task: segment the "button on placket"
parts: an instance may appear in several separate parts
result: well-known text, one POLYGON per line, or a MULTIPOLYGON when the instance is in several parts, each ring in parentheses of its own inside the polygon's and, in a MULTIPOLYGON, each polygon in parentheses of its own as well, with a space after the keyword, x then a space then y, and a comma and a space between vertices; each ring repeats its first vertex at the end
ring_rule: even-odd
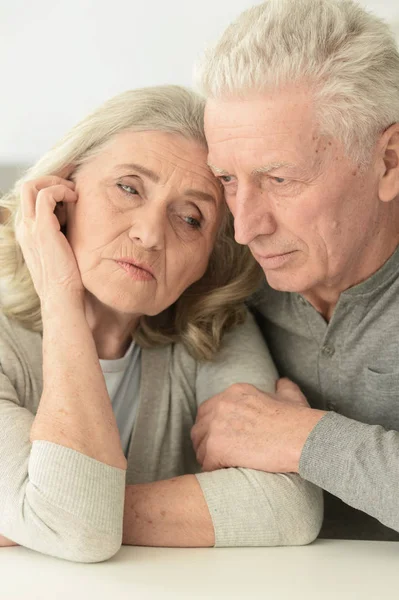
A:
POLYGON ((339 412, 336 400, 337 400, 336 395, 333 390, 336 386, 336 368, 335 359, 336 349, 333 343, 331 336, 327 336, 330 338, 327 342, 326 338, 320 348, 319 359, 319 375, 320 389, 324 402, 325 410, 336 412, 339 412))
POLYGON ((326 344, 325 346, 324 344, 321 350, 321 351, 324 356, 331 357, 333 356, 335 352, 335 348, 333 346, 326 344))

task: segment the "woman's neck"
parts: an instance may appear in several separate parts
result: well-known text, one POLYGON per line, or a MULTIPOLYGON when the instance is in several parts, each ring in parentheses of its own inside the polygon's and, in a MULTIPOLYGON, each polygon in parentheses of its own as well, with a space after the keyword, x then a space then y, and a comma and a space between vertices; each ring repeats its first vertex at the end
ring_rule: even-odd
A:
POLYGON ((123 313, 119 313, 99 301, 94 296, 87 292, 85 299, 85 310, 86 318, 93 336, 99 358, 110 360, 120 358, 124 356, 132 340, 132 336, 138 325, 139 321, 140 315, 128 315, 123 313))

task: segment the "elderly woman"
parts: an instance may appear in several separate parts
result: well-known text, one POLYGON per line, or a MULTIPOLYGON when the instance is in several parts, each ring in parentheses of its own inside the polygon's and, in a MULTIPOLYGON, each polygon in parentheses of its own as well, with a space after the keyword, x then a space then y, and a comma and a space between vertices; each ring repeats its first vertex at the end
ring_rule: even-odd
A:
POLYGON ((192 92, 172 85, 127 92, 108 102, 76 127, 28 173, 2 201, 3 219, 0 253, 1 312, 0 321, 0 530, 3 545, 13 542, 66 559, 89 562, 106 560, 124 544, 171 546, 209 546, 305 544, 316 538, 321 522, 321 498, 318 490, 295 475, 268 474, 242 468, 201 473, 189 436, 200 403, 236 382, 251 383, 266 391, 274 389, 276 372, 260 335, 242 300, 256 288, 260 275, 248 250, 235 244, 219 184, 206 165, 207 150, 202 126, 203 101, 192 92))

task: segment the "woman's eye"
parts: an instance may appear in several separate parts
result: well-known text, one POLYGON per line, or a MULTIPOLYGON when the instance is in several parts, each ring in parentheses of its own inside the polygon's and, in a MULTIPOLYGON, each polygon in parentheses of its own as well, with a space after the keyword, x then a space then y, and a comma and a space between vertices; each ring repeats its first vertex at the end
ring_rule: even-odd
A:
POLYGON ((199 229, 201 226, 201 222, 193 217, 189 216, 188 217, 184 217, 184 221, 191 227, 195 229, 199 229))
POLYGON ((119 183, 118 185, 120 189, 121 189, 126 193, 134 195, 137 195, 138 193, 136 189, 129 185, 119 183))

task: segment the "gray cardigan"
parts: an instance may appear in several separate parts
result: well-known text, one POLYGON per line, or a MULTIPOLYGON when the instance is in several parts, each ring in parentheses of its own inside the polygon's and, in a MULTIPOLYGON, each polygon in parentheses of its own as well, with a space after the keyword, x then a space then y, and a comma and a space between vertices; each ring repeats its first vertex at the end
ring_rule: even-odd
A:
POLYGON ((181 344, 142 350, 142 370, 138 412, 129 448, 127 472, 106 465, 71 449, 44 441, 29 442, 29 434, 42 392, 42 342, 40 334, 29 331, 0 314, 0 533, 20 544, 42 552, 72 560, 90 562, 105 560, 119 549, 121 542, 125 484, 150 482, 190 473, 196 474, 210 512, 215 531, 216 546, 262 546, 303 544, 311 542, 318 534, 322 520, 322 501, 320 489, 292 474, 270 474, 247 469, 228 469, 201 474, 190 440, 190 431, 195 419, 197 407, 201 402, 236 382, 249 382, 264 390, 273 390, 277 374, 265 344, 252 318, 226 335, 221 349, 212 362, 199 362, 192 358, 181 344))

